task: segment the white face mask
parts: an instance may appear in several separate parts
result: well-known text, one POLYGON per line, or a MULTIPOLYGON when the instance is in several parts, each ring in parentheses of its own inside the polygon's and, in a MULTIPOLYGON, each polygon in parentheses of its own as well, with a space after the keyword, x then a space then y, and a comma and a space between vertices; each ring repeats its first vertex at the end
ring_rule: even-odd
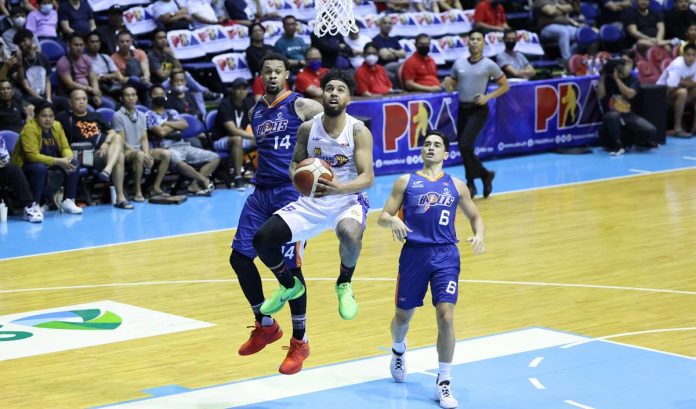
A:
POLYGON ((18 17, 13 19, 15 25, 19 27, 24 27, 26 20, 26 18, 24 17, 18 17))
POLYGON ((378 57, 379 56, 372 54, 365 56, 365 61, 366 61, 368 65, 373 66, 378 62, 378 57))

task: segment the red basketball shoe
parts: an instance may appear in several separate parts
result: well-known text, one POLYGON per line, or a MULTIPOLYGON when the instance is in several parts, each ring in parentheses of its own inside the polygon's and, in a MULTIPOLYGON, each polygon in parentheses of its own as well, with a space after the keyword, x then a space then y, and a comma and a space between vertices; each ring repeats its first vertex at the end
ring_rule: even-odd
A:
POLYGON ((289 347, 282 347, 288 350, 287 356, 279 367, 279 372, 283 374, 290 375, 299 372, 302 368, 303 362, 310 354, 309 345, 305 342, 291 338, 289 347))
POLYGON ((275 319, 271 326, 262 326, 257 320, 254 327, 249 326, 248 328, 255 328, 251 331, 249 339, 239 348, 239 354, 244 356, 254 354, 260 351, 267 345, 276 341, 282 337, 283 333, 275 319))

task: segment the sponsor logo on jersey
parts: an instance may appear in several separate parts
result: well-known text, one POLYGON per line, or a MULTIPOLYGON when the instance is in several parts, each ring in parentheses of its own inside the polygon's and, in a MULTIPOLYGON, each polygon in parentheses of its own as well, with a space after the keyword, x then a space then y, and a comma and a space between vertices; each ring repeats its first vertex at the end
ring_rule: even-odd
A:
POLYGON ((319 156, 321 156, 321 148, 319 147, 315 147, 314 150, 314 155, 318 157, 319 156))
POLYGON ((447 207, 451 206, 454 202, 454 197, 447 191, 442 194, 435 192, 430 192, 423 194, 419 196, 418 205, 423 208, 423 212, 425 212, 431 207, 442 206, 447 207))
POLYGON ((325 155, 321 155, 321 151, 320 148, 315 148, 314 153, 315 157, 325 161, 330 164, 333 168, 337 168, 345 166, 349 162, 349 158, 345 155, 341 154, 337 154, 332 156, 325 155), (316 151, 319 150, 319 153, 316 151))

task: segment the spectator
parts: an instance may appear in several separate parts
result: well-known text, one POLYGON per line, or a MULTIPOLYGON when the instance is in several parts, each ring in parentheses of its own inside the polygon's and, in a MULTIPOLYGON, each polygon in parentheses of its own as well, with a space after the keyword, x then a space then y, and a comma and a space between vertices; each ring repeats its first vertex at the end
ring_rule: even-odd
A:
MULTIPOLYGON (((230 19, 234 21, 235 23, 249 26, 256 17, 248 13, 247 1, 241 0, 224 0, 224 7, 230 19)), ((253 5, 254 10, 262 10, 261 0, 256 0, 248 4, 253 5)), ((259 13, 258 18, 263 17, 259 13)))
POLYGON ((228 151, 234 173, 234 187, 238 190, 244 190, 244 184, 241 171, 244 152, 244 149, 254 145, 255 137, 249 128, 251 123, 249 118, 249 114, 254 105, 254 101, 248 95, 248 84, 243 78, 236 78, 231 85, 231 95, 222 101, 219 107, 215 123, 215 140, 214 145, 217 151, 228 151))
POLYGON ((192 18, 192 24, 194 29, 205 27, 211 25, 219 24, 221 21, 217 16, 215 10, 212 5, 210 0, 188 0, 186 3, 186 7, 192 18))
POLYGON ((537 17, 537 27, 542 38, 549 39, 557 41, 562 59, 566 61, 574 54, 577 47, 575 38, 578 27, 580 24, 570 17, 573 7, 569 0, 534 0, 534 7, 537 17))
POLYGON ((360 34, 360 32, 356 32, 350 31, 348 37, 344 38, 345 43, 347 44, 350 50, 348 53, 350 58, 350 62, 352 67, 357 68, 363 63, 364 59, 364 49, 367 44, 371 42, 371 39, 367 36, 360 34))
POLYGON ((55 39, 57 35, 58 12, 54 9, 52 0, 40 0, 40 9, 32 11, 28 14, 25 28, 32 32, 40 39, 46 38, 55 39))
POLYGON ((155 20, 168 31, 179 29, 189 29, 190 24, 193 20, 187 8, 179 5, 178 1, 183 1, 181 0, 159 0, 154 3, 152 8, 155 20))
POLYGON ((108 20, 107 24, 100 24, 97 30, 99 34, 102 46, 101 52, 111 56, 117 49, 117 37, 118 33, 126 29, 123 19, 123 8, 117 4, 110 7, 107 12, 107 16, 108 20))
POLYGON ((431 38, 426 34, 419 34, 415 40, 415 44, 417 52, 410 56, 403 64, 402 73, 405 88, 407 91, 430 92, 437 92, 442 90, 442 85, 438 77, 436 64, 429 54, 431 47, 431 38))
POLYGON ((4 46, 4 42, 0 36, 0 80, 8 79, 12 81, 17 81, 17 68, 20 63, 20 59, 17 54, 5 56, 4 52, 3 52, 6 47, 4 46))
POLYGON ((628 39, 631 43, 636 45, 641 53, 645 52, 649 48, 655 46, 665 47, 666 49, 670 49, 670 41, 664 39, 665 29, 662 14, 649 10, 649 0, 636 0, 635 7, 625 10, 623 17, 623 21, 625 29, 628 35, 628 39))
POLYGON ((502 70, 506 74, 508 78, 517 78, 529 80, 536 75, 535 70, 522 53, 514 51, 517 41, 517 34, 515 30, 509 29, 505 31, 504 38, 505 50, 496 56, 497 63, 502 70))
POLYGON ((621 26, 622 15, 625 10, 632 7, 632 0, 601 0, 599 4, 600 6, 598 22, 599 25, 617 23, 621 26))
POLYGON ((69 46, 69 50, 67 54, 59 59, 56 64, 56 70, 61 83, 65 91, 64 94, 68 94, 77 89, 85 91, 91 99, 92 103, 96 106, 100 106, 102 102, 98 79, 92 67, 92 62, 88 57, 84 55, 84 41, 81 35, 77 33, 72 33, 68 42, 69 46))
POLYGON ((50 61, 45 55, 38 51, 34 45, 34 36, 32 32, 26 29, 21 29, 15 34, 14 41, 19 49, 18 57, 22 60, 18 67, 18 71, 17 82, 24 95, 24 99, 35 105, 44 100, 52 101, 52 85, 50 81, 51 66, 50 61))
POLYGON ((121 32, 117 35, 118 51, 111 56, 119 71, 131 81, 136 84, 140 84, 144 87, 148 87, 151 85, 150 80, 150 72, 147 54, 143 51, 134 47, 132 34, 126 30, 121 32))
POLYGON ((11 26, 2 33, 2 37, 4 41, 6 46, 10 50, 8 51, 12 53, 18 50, 17 45, 13 41, 14 36, 19 30, 24 28, 26 21, 26 14, 24 10, 20 7, 13 7, 10 12, 10 16, 9 21, 11 22, 11 26))
POLYGON ((246 50, 246 58, 247 64, 253 76, 259 75, 260 71, 260 67, 259 63, 262 57, 273 52, 274 48, 271 46, 264 43, 265 28, 259 23, 254 23, 249 27, 250 39, 250 45, 246 50))
POLYGON ((170 77, 171 83, 170 89, 167 93, 167 100, 165 106, 166 109, 172 109, 176 111, 180 114, 186 113, 202 119, 204 113, 201 113, 198 109, 197 105, 186 84, 186 77, 184 71, 179 69, 173 70, 170 77))
POLYGON ((121 136, 108 126, 97 112, 89 112, 87 108, 87 92, 76 88, 70 94, 70 112, 64 112, 57 117, 65 131, 69 144, 88 144, 92 146, 88 149, 94 151, 93 163, 82 163, 86 166, 91 166, 99 172, 97 177, 105 182, 112 181, 116 191, 116 200, 115 207, 123 209, 134 209, 125 197, 123 184, 124 176, 124 159, 123 148, 124 142, 121 136))
MULTIPOLYGON (((0 134, 0 196, 7 200, 9 193, 24 207, 23 220, 33 223, 41 223, 43 220, 43 212, 39 204, 33 200, 31 189, 25 175, 19 167, 13 163, 9 163, 10 157, 3 137, 0 134)), ((0 82, 1 87, 3 82, 0 82)))
POLYGON ((302 94, 307 97, 317 99, 321 97, 323 93, 320 84, 321 77, 328 72, 328 68, 323 67, 322 60, 322 56, 320 52, 317 48, 311 47, 307 50, 305 57, 306 65, 297 75, 295 85, 295 91, 302 94))
POLYGON ((685 39, 686 41, 681 44, 679 52, 679 55, 683 55, 684 51, 684 47, 688 44, 691 44, 696 45, 696 24, 691 24, 688 28, 686 32, 685 39))
POLYGON ((393 85, 384 67, 378 64, 378 50, 374 43, 367 43, 364 48, 364 61, 360 67, 355 71, 355 77, 357 89, 356 94, 362 96, 366 96, 383 95, 393 91, 393 85))
POLYGON ((696 13, 689 8, 689 0, 676 0, 673 9, 666 12, 665 17, 665 27, 666 33, 665 38, 670 39, 678 38, 683 40, 688 28, 693 24, 696 24, 696 13))
POLYGON ((379 51, 379 64, 384 66, 390 76, 390 80, 395 84, 397 83, 397 75, 400 65, 399 60, 406 57, 406 53, 402 48, 397 37, 390 36, 393 24, 390 16, 383 16, 378 22, 380 33, 371 40, 377 47, 379 51))
POLYGON ((76 33, 80 34, 83 38, 92 31, 96 29, 96 26, 92 10, 87 0, 68 0, 61 3, 58 10, 59 19, 62 32, 67 36, 76 33))
POLYGON ((306 63, 304 59, 308 46, 302 39, 296 36, 298 24, 294 16, 287 15, 282 19, 284 32, 282 37, 277 40, 274 46, 275 51, 284 56, 289 60, 291 70, 295 73, 299 71, 306 63))
POLYGON ((454 9, 463 10, 463 7, 460 1, 461 0, 439 0, 438 3, 440 9, 442 12, 454 9))
MULTIPOLYGON (((157 29, 153 34, 153 46, 148 55, 149 67, 153 82, 168 89, 170 84, 169 78, 173 70, 183 70, 182 66, 179 60, 177 60, 168 44, 166 33, 163 29, 157 29)), ((212 92, 206 87, 199 83, 188 71, 184 71, 186 78, 186 85, 196 103, 199 112, 206 114, 205 100, 218 102, 222 99, 222 95, 218 93, 212 92)))
POLYGON ((27 177, 32 193, 33 202, 40 203, 43 191, 46 184, 48 171, 53 170, 60 171, 63 175, 63 200, 57 204, 61 212, 72 214, 82 214, 83 210, 75 204, 76 193, 79 176, 77 169, 78 164, 74 158, 61 124, 55 120, 53 105, 47 102, 42 102, 36 109, 36 117, 28 121, 22 129, 19 139, 11 156, 12 163, 21 168, 27 177))
POLYGON ((150 92, 152 108, 146 115, 147 124, 150 135, 154 137, 156 146, 169 150, 171 157, 171 166, 184 176, 192 180, 188 188, 189 194, 208 196, 214 189, 214 185, 209 178, 220 162, 219 156, 213 152, 194 147, 189 142, 182 140, 182 131, 188 127, 187 123, 174 109, 165 109, 166 98, 164 89, 156 85, 150 92), (204 163, 198 172, 188 163, 197 164, 204 163))
POLYGON ((606 147, 612 155, 620 155, 624 153, 626 148, 632 145, 651 148, 657 147, 657 129, 648 121, 633 112, 630 101, 636 96, 640 89, 640 84, 637 78, 632 76, 633 64, 632 52, 624 52, 621 56, 622 64, 609 63, 605 68, 600 77, 597 89, 598 96, 602 102, 604 113, 602 121, 606 147))
POLYGON ((157 171, 153 184, 152 193, 158 196, 167 196, 160 186, 170 164, 171 155, 169 151, 162 149, 150 149, 148 140, 146 114, 135 109, 138 102, 137 90, 132 85, 125 85, 121 91, 122 97, 122 106, 113 116, 113 129, 125 140, 124 151, 126 165, 132 165, 135 194, 133 201, 138 202, 144 202, 145 198, 142 191, 142 177, 145 169, 149 172, 154 164, 158 164, 157 171))
POLYGON ((9 49, 5 43, 4 39, 0 35, 0 63, 4 63, 0 65, 0 67, 11 58, 11 54, 9 49))
POLYGON ((0 129, 5 130, 10 130, 19 133, 25 124, 25 120, 33 118, 33 105, 26 106, 28 108, 23 108, 21 103, 14 98, 14 90, 10 81, 5 79, 0 81, 0 129))
MULTIPOLYGON (((696 66, 694 63, 696 60, 696 46, 688 44, 683 48, 684 55, 674 59, 662 73, 657 82, 657 85, 666 85, 668 88, 668 100, 674 111, 674 131, 672 135, 678 137, 687 137, 696 132, 696 116, 695 114, 690 133, 685 132, 682 127, 683 116, 684 110, 687 104, 692 104, 696 98, 696 66)), ((696 103, 694 107, 696 110, 696 103)))
POLYGON ((474 15, 475 27, 481 29, 485 32, 498 31, 504 31, 509 29, 504 8, 500 0, 481 0, 476 7, 474 15))
POLYGON ((98 79, 100 90, 104 93, 111 94, 119 92, 123 86, 128 80, 120 71, 110 56, 100 53, 101 45, 100 37, 98 31, 94 31, 86 37, 87 49, 86 56, 92 61, 92 68, 98 79))
POLYGON ((313 32, 311 35, 311 46, 317 48, 322 55, 322 60, 325 67, 333 67, 341 69, 345 69, 350 67, 349 61, 345 56, 352 57, 352 51, 345 43, 341 34, 328 34, 328 33, 321 37, 316 36, 313 32))

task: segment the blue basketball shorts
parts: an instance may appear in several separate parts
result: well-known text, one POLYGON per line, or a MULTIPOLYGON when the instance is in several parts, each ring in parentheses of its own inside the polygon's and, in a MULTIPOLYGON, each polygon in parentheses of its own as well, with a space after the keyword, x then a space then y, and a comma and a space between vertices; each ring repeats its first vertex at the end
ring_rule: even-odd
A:
POLYGON ((454 244, 442 245, 419 245, 407 243, 403 246, 399 260, 399 271, 397 282, 395 301, 398 308, 406 310, 422 306, 428 285, 430 283, 433 306, 442 302, 456 303, 458 298, 458 281, 460 269, 460 259, 458 247, 454 244))
MULTIPOLYGON (((257 254, 253 244, 253 238, 258 229, 279 209, 296 200, 300 195, 291 183, 278 186, 268 187, 255 186, 253 192, 248 197, 242 210, 236 232, 231 247, 236 251, 252 259, 256 258, 257 254)), ((287 269, 301 267, 304 243, 299 241, 294 243, 288 243, 282 249, 287 269)))

